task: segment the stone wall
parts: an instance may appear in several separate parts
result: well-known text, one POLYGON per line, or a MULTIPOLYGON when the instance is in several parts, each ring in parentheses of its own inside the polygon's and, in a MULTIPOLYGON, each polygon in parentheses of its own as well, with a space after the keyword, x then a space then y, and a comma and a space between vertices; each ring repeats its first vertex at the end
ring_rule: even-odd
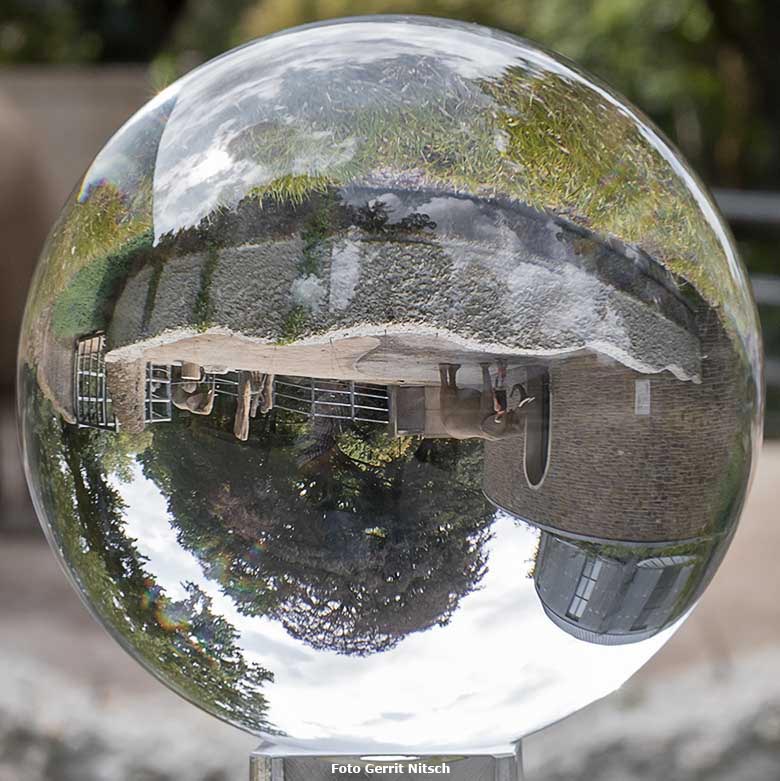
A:
POLYGON ((535 490, 526 482, 523 459, 523 438, 485 443, 484 491, 495 504, 526 520, 574 534, 610 540, 658 542, 694 538, 720 530, 732 511, 729 502, 749 465, 743 418, 744 376, 714 313, 699 313, 703 358, 701 384, 680 381, 667 372, 643 375, 595 354, 584 354, 551 367, 551 437, 549 466, 542 484, 535 490), (650 382, 650 414, 636 414, 636 381, 650 382))
MULTIPOLYGON (((317 275, 301 268, 306 248, 298 236, 216 249, 213 254, 192 252, 163 259, 159 279, 144 270, 127 280, 115 306, 109 337, 110 350, 139 349, 140 342, 181 337, 188 328, 201 333, 212 327, 259 339, 288 343, 314 337, 395 333, 452 336, 472 349, 509 354, 553 354, 591 347, 644 371, 669 369, 681 378, 699 377, 700 343, 695 331, 667 315, 681 307, 675 297, 658 286, 651 287, 665 307, 647 300, 647 289, 637 281, 634 288, 620 289, 584 267, 578 255, 538 259, 531 247, 520 244, 433 237, 425 240, 379 239, 354 228, 348 235, 321 240, 317 275)), ((614 266, 631 270, 635 261, 612 253, 614 266)))

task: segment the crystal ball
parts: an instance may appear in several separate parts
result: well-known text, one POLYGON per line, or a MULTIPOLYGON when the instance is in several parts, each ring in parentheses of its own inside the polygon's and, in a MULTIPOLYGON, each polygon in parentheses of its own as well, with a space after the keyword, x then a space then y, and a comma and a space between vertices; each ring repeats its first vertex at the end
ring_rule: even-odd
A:
POLYGON ((546 50, 495 30, 425 17, 365 17, 297 28, 243 46, 204 64, 155 96, 100 150, 51 231, 30 292, 20 348, 20 420, 28 481, 46 535, 87 605, 125 649, 165 684, 201 708, 287 752, 505 752, 517 740, 617 688, 665 643, 695 605, 728 550, 748 489, 762 418, 760 331, 744 269, 712 201, 684 161, 647 119, 610 89, 546 50))

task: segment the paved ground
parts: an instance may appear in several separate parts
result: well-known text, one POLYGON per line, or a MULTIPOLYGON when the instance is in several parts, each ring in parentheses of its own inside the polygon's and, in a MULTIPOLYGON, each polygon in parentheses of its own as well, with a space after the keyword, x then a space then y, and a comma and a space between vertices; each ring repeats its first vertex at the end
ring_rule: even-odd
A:
POLYGON ((29 349, 30 359, 38 365, 37 373, 38 381, 45 395, 52 403, 56 411, 68 422, 75 422, 75 415, 73 393, 74 352, 69 340, 63 340, 55 337, 51 322, 51 310, 50 308, 41 316, 39 325, 31 336, 29 344, 25 341, 21 354, 25 355, 29 349))
MULTIPOLYGON (((780 777, 780 572, 776 564, 780 541, 778 518, 780 442, 765 446, 749 504, 729 556, 693 616, 654 660, 617 694, 526 741, 530 781, 562 781, 567 778, 619 781, 669 779, 680 781, 768 781, 780 777)), ((224 781, 244 778, 245 754, 252 748, 253 739, 195 710, 152 680, 93 622, 65 582, 41 537, 5 536, 0 543, 0 781, 175 781, 224 781)))

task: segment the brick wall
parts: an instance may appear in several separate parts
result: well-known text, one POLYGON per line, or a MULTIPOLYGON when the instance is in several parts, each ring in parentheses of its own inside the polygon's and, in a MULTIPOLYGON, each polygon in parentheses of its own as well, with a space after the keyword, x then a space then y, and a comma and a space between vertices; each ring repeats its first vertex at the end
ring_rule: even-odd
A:
POLYGON ((745 380, 731 351, 730 343, 714 314, 701 311, 698 316, 703 355, 701 384, 681 382, 668 373, 643 375, 594 354, 577 356, 551 367, 551 438, 549 467, 542 485, 532 490, 525 479, 523 460, 524 442, 521 438, 485 444, 484 492, 499 506, 523 518, 567 532, 605 539, 655 542, 693 538, 715 530, 716 521, 728 513, 728 497, 749 463, 731 470, 737 479, 726 480, 730 462, 743 440, 745 380), (651 399, 650 415, 635 415, 635 380, 650 380, 651 399))

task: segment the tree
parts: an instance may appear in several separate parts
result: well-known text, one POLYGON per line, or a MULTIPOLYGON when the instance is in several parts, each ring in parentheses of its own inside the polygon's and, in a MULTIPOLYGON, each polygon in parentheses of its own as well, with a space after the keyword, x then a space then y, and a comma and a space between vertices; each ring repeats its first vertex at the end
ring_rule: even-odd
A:
POLYGON ((0 11, 0 27, 3 31, 0 41, 0 62, 130 62, 147 61, 157 53, 184 7, 186 0, 128 0, 122 3, 105 0, 5 0, 0 11))
POLYGON ((481 452, 479 444, 392 439, 382 431, 317 418, 309 425, 293 424, 278 410, 254 428, 247 443, 237 443, 225 429, 230 419, 185 419, 155 431, 154 446, 142 458, 146 475, 156 481, 168 497, 168 506, 182 544, 197 555, 207 576, 217 579, 242 613, 277 618, 291 635, 315 647, 359 656, 391 648, 410 633, 448 622, 461 599, 476 588, 487 566, 483 550, 493 515, 481 492, 481 452))
POLYGON ((173 601, 157 583, 135 541, 126 531, 126 506, 116 488, 111 483, 100 458, 103 433, 62 424, 34 383, 31 372, 27 372, 27 442, 36 491, 39 495, 56 544, 88 602, 119 642, 179 693, 227 721, 259 731, 274 731, 266 716, 267 702, 262 689, 274 679, 271 672, 245 659, 237 630, 223 617, 213 613, 211 599, 193 583, 185 584, 186 598, 173 601))

